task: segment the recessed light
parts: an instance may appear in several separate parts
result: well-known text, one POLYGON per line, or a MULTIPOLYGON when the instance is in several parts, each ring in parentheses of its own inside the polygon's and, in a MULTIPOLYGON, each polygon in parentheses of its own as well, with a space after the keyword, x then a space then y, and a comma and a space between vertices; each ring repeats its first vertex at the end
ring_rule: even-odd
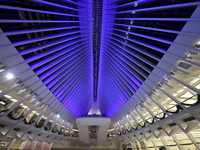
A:
POLYGON ((11 99, 13 97, 9 95, 4 95, 4 97, 11 99))
POLYGON ((19 100, 14 99, 10 99, 14 102, 17 102, 19 100))
POLYGON ((193 84, 200 80, 200 78, 196 78, 194 79, 189 83, 193 84))
POLYGON ((12 73, 7 73, 6 76, 7 79, 11 79, 15 77, 14 76, 12 73))
POLYGON ((136 3, 135 2, 134 7, 137 7, 138 5, 138 3, 136 3))

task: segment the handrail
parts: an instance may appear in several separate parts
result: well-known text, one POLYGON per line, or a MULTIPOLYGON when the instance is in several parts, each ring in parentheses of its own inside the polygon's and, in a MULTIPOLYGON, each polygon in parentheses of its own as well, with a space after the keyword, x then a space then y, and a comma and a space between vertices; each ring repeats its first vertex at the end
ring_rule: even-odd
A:
POLYGON ((132 125, 132 129, 134 130, 137 130, 138 128, 138 124, 135 129, 132 125))
POLYGON ((151 124, 155 123, 153 122, 155 121, 153 117, 150 118, 148 119, 147 118, 146 123, 151 124), (152 118, 152 121, 150 123, 148 120, 151 119, 152 118))
POLYGON ((137 124, 139 125, 139 126, 143 128, 144 126, 145 128, 146 123, 144 122, 143 121, 137 124), (140 125, 142 124, 139 124, 143 122, 144 124, 145 125, 140 125))
POLYGON ((125 129, 129 132, 132 132, 132 128, 129 129, 131 130, 125 129))
POLYGON ((162 112, 160 113, 155 115, 154 117, 161 120, 165 118, 166 115, 165 112, 162 112), (156 116, 162 114, 163 113, 163 116, 164 117, 158 117, 156 116))
POLYGON ((1 110, 0 113, 2 113, 8 111, 10 109, 3 109, 5 110, 1 110))
POLYGON ((184 108, 180 107, 182 106, 176 105, 172 107, 170 107, 170 108, 166 110, 166 112, 174 114, 178 114, 177 113, 184 108), (175 111, 168 111, 172 108, 173 108, 176 107, 178 109, 175 111))
POLYGON ((191 97, 187 99, 180 103, 183 105, 188 106, 195 106, 199 104, 200 104, 200 97, 197 93, 196 95, 194 95, 191 97), (196 96, 197 96, 197 101, 195 103, 191 104, 184 103, 186 102, 196 96))
MULTIPOLYGON (((137 124, 136 128, 135 128, 132 126, 133 127, 129 130, 127 129, 120 132, 117 132, 117 135, 121 136, 123 134, 121 133, 126 134, 126 131, 131 132, 132 132, 132 129, 135 130, 139 129, 138 128, 138 126, 143 127, 141 128, 145 127, 146 123, 151 124, 153 124, 155 121, 154 117, 161 120, 165 118, 166 117, 166 113, 164 113, 167 112, 173 114, 177 114, 179 112, 183 109, 182 107, 178 105, 175 105, 166 110, 164 111, 166 112, 161 112, 160 113, 155 115, 155 116, 150 118, 148 119, 144 122, 143 121, 141 122, 137 124), (171 111, 169 110, 173 108, 175 107, 176 107, 176 111, 171 111), (162 115, 164 116, 160 117, 157 116, 161 114, 164 114, 162 115), (150 119, 152 118, 152 122, 147 121, 150 119), (142 122, 145 124, 143 125, 141 125, 142 122)), ((200 104, 200 97, 197 93, 196 95, 194 95, 191 97, 187 99, 180 103, 187 106, 195 106, 199 104, 200 104), (196 102, 192 104, 189 104, 183 103, 189 100, 195 96, 197 96, 197 100, 196 102)))

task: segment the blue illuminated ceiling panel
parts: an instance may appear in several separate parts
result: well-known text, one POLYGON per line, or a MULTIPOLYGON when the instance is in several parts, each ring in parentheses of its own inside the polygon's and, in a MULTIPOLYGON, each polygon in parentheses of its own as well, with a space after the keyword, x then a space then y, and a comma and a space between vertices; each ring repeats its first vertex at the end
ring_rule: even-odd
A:
POLYGON ((0 5, 1 10, 0 17, 0 27, 35 73, 61 103, 77 116, 82 116, 88 113, 93 100, 98 103, 101 113, 110 117, 118 111, 137 91, 163 56, 178 35, 196 7, 195 1, 185 0, 184 3, 178 0, 168 0, 164 1, 156 0, 135 0, 73 0, 69 1, 61 0, 1 0, 0 5))
POLYGON ((102 29, 102 33, 101 48, 100 61, 98 97, 101 112, 111 116, 119 110, 137 91, 147 78, 173 42, 178 34, 181 30, 196 7, 191 2, 189 6, 186 0, 183 2, 174 0, 174 1, 169 0, 165 1, 153 0, 146 1, 142 0, 133 1, 127 0, 122 1, 118 0, 109 1, 104 1, 102 29))
POLYGON ((91 22, 90 11, 88 8, 90 4, 85 2, 83 3, 75 1, 44 1, 40 0, 24 1, 17 1, 13 0, 12 3, 9 1, 1 1, 1 7, 4 11, 1 11, 1 27, 12 43, 33 70, 59 101, 77 116, 81 116, 83 114, 87 114, 91 106, 91 102, 93 99, 93 89, 92 85, 93 79, 93 55, 91 47, 90 34, 91 27, 90 22, 91 22))

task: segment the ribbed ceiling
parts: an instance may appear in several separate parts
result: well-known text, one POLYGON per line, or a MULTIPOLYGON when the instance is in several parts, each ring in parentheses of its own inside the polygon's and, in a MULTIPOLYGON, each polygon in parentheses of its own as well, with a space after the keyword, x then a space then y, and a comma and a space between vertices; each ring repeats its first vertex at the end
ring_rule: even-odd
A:
POLYGON ((147 1, 140 0, 136 1, 125 0, 121 1, 105 1, 104 4, 103 17, 104 15, 103 24, 103 31, 101 50, 99 86, 99 93, 98 97, 102 112, 106 113, 108 116, 112 116, 116 112, 123 106, 140 87, 163 56, 175 39, 176 37, 190 17, 196 6, 191 6, 187 3, 183 4, 178 4, 182 1, 161 1, 157 0, 147 1))
POLYGON ((1 28, 24 59, 42 81, 62 104, 78 117, 88 113, 92 101, 97 101, 100 109, 101 113, 111 116, 119 110, 137 91, 163 56, 175 39, 195 9, 194 2, 188 1, 183 2, 178 0, 168 1, 164 1, 155 0, 149 1, 139 0, 135 1, 125 0, 106 0, 102 1, 78 0, 70 1, 58 0, 60 1, 50 0, 46 1, 42 0, 30 0, 28 1, 18 0, 6 1, 0 1, 1 14, 0 17, 1 28))

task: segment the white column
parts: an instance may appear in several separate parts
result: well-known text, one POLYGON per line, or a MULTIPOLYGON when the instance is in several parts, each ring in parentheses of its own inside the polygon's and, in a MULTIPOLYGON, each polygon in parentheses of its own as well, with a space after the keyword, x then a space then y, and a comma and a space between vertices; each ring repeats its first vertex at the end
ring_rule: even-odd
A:
POLYGON ((172 135, 172 137, 179 148, 181 150, 185 150, 183 146, 181 145, 179 144, 181 144, 177 137, 174 135, 172 135))
POLYGON ((144 140, 145 146, 146 146, 146 150, 149 150, 148 145, 146 140, 144 140))
POLYGON ((159 150, 157 146, 156 141, 152 138, 151 140, 154 146, 155 150, 159 150))
POLYGON ((139 141, 136 141, 138 145, 139 149, 140 150, 142 150, 141 145, 139 141))
POLYGON ((33 150, 34 150, 38 142, 39 141, 35 141, 35 143, 32 149, 33 150))
POLYGON ((25 142, 24 140, 24 143, 21 149, 22 150, 23 150, 28 141, 27 139, 25 142))
POLYGON ((16 140, 14 137, 13 139, 9 145, 8 149, 6 150, 10 150, 10 149, 16 140))
POLYGON ((192 132, 188 132, 187 135, 189 138, 193 143, 196 147, 197 148, 200 150, 200 145, 196 143, 198 142, 197 141, 191 133, 192 132))
POLYGON ((162 137, 160 137, 161 140, 164 145, 164 148, 165 146, 166 150, 170 150, 169 146, 168 148, 167 145, 166 140, 162 137))

